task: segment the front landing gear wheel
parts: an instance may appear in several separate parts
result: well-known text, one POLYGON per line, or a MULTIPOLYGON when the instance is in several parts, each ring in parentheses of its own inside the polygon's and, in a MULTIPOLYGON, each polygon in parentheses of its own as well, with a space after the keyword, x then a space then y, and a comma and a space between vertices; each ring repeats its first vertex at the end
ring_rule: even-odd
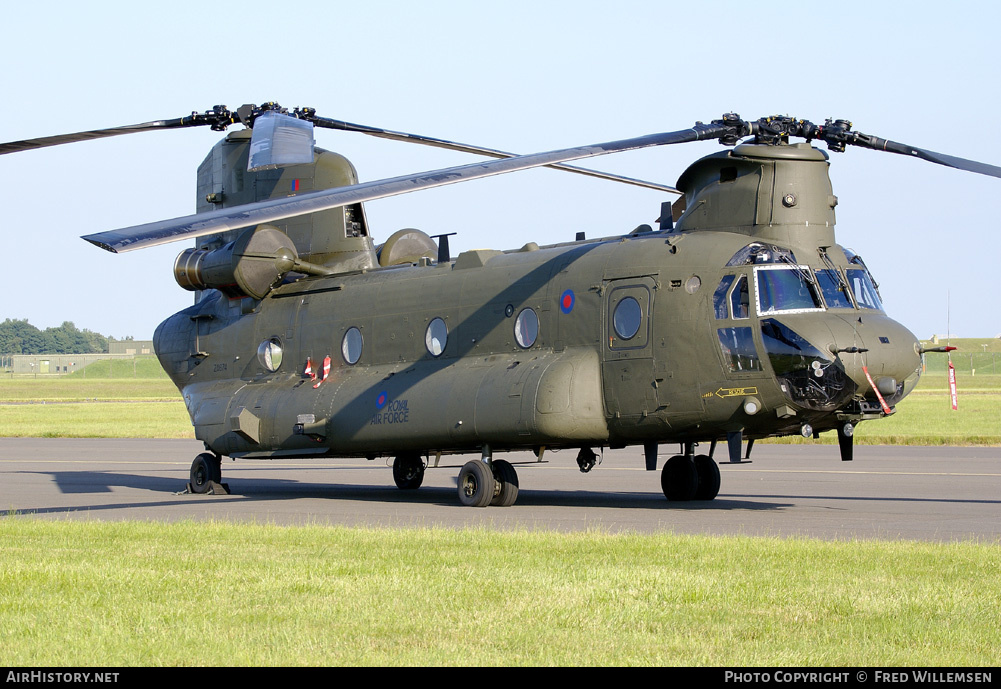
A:
POLYGON ((518 476, 513 466, 505 460, 494 460, 492 464, 494 477, 496 483, 495 494, 490 503, 493 506, 510 506, 514 504, 517 498, 519 490, 518 476))
POLYGON ((694 462, 698 479, 698 485, 695 494, 694 499, 699 500, 712 500, 717 496, 720 488, 721 480, 719 468, 715 461, 705 455, 699 455, 695 457, 694 462))
POLYGON ((661 480, 662 490, 669 501, 689 501, 695 497, 698 486, 698 474, 695 463, 689 456, 677 455, 670 458, 663 467, 661 480))
POLYGON ((458 494, 460 502, 465 506, 484 507, 490 504, 494 497, 495 491, 495 480, 489 465, 481 460, 474 460, 466 463, 460 471, 458 478, 458 494))
POLYGON ((195 493, 203 494, 209 491, 211 482, 221 483, 221 458, 209 453, 201 453, 194 459, 190 469, 190 482, 191 490, 195 493))
POLYGON ((422 484, 424 476, 425 468, 424 464, 419 455, 410 453, 411 454, 401 454, 395 458, 393 466, 393 474, 394 480, 398 488, 405 490, 413 490, 419 488, 422 484))

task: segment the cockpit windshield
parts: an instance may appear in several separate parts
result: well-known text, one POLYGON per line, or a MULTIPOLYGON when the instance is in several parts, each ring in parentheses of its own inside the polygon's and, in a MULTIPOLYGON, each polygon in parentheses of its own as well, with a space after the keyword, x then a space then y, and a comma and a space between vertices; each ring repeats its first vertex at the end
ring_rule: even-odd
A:
POLYGON ((760 266, 755 268, 758 314, 763 315, 781 312, 797 312, 823 310, 815 282, 807 267, 794 265, 790 267, 778 266, 760 266))
POLYGON ((816 270, 817 280, 828 308, 854 308, 849 296, 846 291, 846 287, 835 270, 831 269, 816 270))

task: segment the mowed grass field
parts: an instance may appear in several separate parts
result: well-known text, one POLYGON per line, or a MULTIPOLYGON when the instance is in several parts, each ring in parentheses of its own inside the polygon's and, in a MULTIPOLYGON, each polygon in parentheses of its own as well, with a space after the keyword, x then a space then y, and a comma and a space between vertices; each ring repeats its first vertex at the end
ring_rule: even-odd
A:
POLYGON ((145 357, 130 361, 98 361, 81 370, 65 376, 13 377, 7 376, 0 378, 0 437, 87 437, 194 438, 193 429, 180 394, 153 357, 145 357))
POLYGON ((4 556, 0 561, 0 655, 9 666, 306 665, 519 665, 784 666, 995 666, 1001 650, 1001 625, 997 625, 1001 549, 998 545, 820 541, 793 539, 486 530, 390 529, 214 523, 117 523, 50 521, 8 516, 0 519, 4 556))

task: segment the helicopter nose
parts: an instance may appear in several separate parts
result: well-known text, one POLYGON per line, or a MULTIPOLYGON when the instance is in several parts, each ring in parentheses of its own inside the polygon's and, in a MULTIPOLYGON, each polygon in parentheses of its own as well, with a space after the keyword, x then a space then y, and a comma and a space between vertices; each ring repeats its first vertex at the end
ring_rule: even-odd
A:
POLYGON ((918 339, 906 328, 881 312, 861 315, 839 316, 829 323, 835 340, 830 347, 831 352, 838 356, 845 370, 865 396, 873 399, 877 398, 874 387, 889 405, 894 404, 908 394, 917 383, 921 371, 918 339))

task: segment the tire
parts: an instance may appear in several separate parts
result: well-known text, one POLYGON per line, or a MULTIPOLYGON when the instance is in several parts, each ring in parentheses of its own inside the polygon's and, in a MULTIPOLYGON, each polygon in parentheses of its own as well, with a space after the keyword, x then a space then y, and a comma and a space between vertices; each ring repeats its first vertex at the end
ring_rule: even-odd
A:
POLYGON ((706 455, 700 455, 695 457, 694 462, 698 479, 698 486, 695 493, 694 500, 712 500, 718 495, 721 482, 720 472, 717 463, 706 455))
POLYGON ((203 494, 209 492, 211 482, 221 483, 221 459, 213 454, 207 453, 200 453, 193 461, 190 469, 189 476, 191 488, 194 493, 203 494))
POLYGON ((414 490, 419 488, 423 482, 425 467, 419 455, 412 453, 398 455, 394 460, 393 469, 393 476, 397 487, 403 490, 414 490))
POLYGON ((517 499, 519 488, 519 483, 517 474, 513 466, 505 460, 495 460, 492 464, 493 472, 496 483, 495 494, 490 503, 493 506, 498 506, 505 507, 513 505, 517 499))
POLYGON ((460 471, 457 484, 459 500, 464 506, 485 507, 490 504, 494 497, 496 484, 491 468, 484 462, 480 460, 474 460, 466 463, 460 471))
POLYGON ((662 470, 661 483, 663 492, 669 501, 688 501, 694 499, 698 486, 698 474, 694 462, 686 456, 676 455, 669 459, 662 470))

